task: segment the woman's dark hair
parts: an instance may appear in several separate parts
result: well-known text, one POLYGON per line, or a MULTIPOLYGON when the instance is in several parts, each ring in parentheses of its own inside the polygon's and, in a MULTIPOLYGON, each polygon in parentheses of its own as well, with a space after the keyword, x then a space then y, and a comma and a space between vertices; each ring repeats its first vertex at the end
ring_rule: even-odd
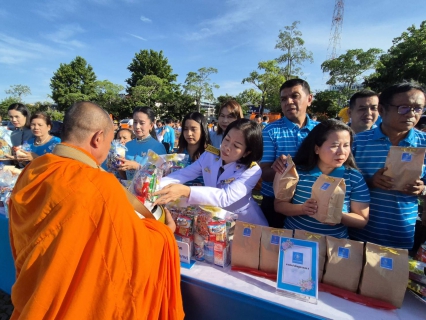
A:
POLYGON ((52 122, 50 116, 44 112, 40 111, 36 111, 30 118, 30 125, 32 121, 32 120, 37 118, 42 119, 45 121, 46 125, 51 127, 52 129, 52 122))
MULTIPOLYGON (((136 107, 133 111, 133 117, 135 114, 140 112, 146 114, 153 125, 154 125, 155 121, 155 114, 153 110, 151 108, 147 107, 136 107)), ((156 131, 154 129, 150 130, 150 134, 153 138, 157 140, 157 138, 156 131)))
POLYGON ((239 163, 249 166, 253 162, 257 162, 261 160, 263 155, 263 145, 262 126, 248 119, 243 118, 235 121, 229 124, 225 131, 223 135, 223 140, 231 129, 241 130, 245 138, 246 148, 246 152, 251 151, 248 155, 240 159, 239 163))
MULTIPOLYGON (((298 168, 304 171, 308 171, 314 169, 317 165, 319 158, 315 151, 315 146, 321 147, 328 137, 331 132, 342 131, 348 131, 350 135, 350 147, 352 148, 354 134, 351 128, 342 122, 334 119, 330 119, 322 122, 315 126, 302 143, 296 155, 293 160, 298 168)), ((346 167, 357 169, 357 167, 352 153, 350 153, 348 158, 343 165, 346 167)))
POLYGON ((182 132, 180 135, 178 143, 178 152, 181 153, 189 146, 184 136, 184 133, 187 120, 194 120, 200 125, 201 135, 198 148, 191 159, 192 162, 198 159, 205 150, 206 146, 211 143, 210 141, 210 137, 208 133, 207 122, 206 118, 199 112, 193 112, 188 114, 183 118, 182 123, 182 132))
POLYGON ((8 111, 13 110, 19 111, 22 115, 26 117, 26 121, 25 126, 29 128, 30 123, 30 119, 31 115, 29 110, 28 109, 24 104, 18 103, 13 103, 15 104, 11 104, 8 108, 8 111))
POLYGON ((123 131, 127 131, 131 134, 131 138, 132 140, 135 139, 135 135, 133 131, 127 128, 122 128, 118 130, 115 135, 114 139, 118 139, 118 136, 119 132, 123 131))
MULTIPOLYGON (((220 116, 220 114, 223 108, 228 107, 230 110, 230 114, 233 115, 236 119, 240 119, 243 118, 243 114, 241 105, 235 100, 230 100, 221 105, 218 114, 218 119, 220 116)), ((217 130, 217 135, 219 135, 223 133, 223 129, 222 129, 219 124, 217 130)))

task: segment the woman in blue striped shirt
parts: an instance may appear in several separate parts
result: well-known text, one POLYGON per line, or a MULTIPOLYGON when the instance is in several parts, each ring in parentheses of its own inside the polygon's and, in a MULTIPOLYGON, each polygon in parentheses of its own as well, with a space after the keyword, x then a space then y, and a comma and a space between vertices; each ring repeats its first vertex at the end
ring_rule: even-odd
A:
POLYGON ((288 229, 299 229, 315 233, 333 236, 339 238, 348 238, 347 227, 363 228, 368 221, 370 196, 368 188, 362 175, 357 169, 351 150, 353 141, 353 131, 342 122, 331 119, 322 122, 313 129, 302 143, 294 159, 299 175, 299 181, 293 199, 289 202, 275 199, 275 211, 287 216, 284 227, 288 229), (321 174, 327 175, 339 178, 344 178, 346 186, 346 193, 343 208, 342 223, 332 225, 322 223, 311 217, 317 210, 316 200, 311 199, 312 186, 321 174))

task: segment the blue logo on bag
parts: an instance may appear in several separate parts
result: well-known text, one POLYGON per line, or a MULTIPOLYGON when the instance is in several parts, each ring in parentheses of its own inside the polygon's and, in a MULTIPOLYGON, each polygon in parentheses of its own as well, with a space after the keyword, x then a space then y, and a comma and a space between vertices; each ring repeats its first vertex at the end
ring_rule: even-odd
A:
POLYGON ((339 247, 338 248, 338 257, 339 257, 343 258, 348 259, 350 254, 350 250, 349 248, 339 247))
POLYGON ((402 153, 401 160, 403 162, 411 162, 412 160, 412 154, 410 153, 402 153))
POLYGON ((293 252, 292 262, 298 264, 303 264, 303 253, 297 252, 293 252))
POLYGON ((329 188, 330 184, 331 183, 324 183, 321 187, 320 189, 323 190, 327 190, 329 188))
POLYGON ((276 245, 278 245, 280 240, 280 237, 276 235, 272 235, 270 243, 276 245))
POLYGON ((243 236, 250 237, 251 235, 251 228, 244 228, 243 232, 243 236))
POLYGON ((380 267, 385 269, 392 270, 393 270, 393 259, 391 258, 381 257, 380 262, 380 267))

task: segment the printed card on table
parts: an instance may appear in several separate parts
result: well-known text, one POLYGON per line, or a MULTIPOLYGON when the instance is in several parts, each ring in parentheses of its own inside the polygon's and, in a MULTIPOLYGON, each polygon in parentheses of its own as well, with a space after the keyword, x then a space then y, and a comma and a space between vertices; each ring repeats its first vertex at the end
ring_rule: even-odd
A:
POLYGON ((280 237, 280 248, 278 264, 277 281, 277 289, 279 294, 287 295, 295 298, 313 303, 316 303, 318 298, 318 243, 310 241, 291 238, 280 237))

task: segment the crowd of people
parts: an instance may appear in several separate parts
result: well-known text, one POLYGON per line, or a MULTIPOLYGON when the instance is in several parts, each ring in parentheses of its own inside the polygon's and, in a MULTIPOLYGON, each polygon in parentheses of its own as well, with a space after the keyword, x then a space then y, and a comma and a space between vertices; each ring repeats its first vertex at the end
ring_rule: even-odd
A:
MULTIPOLYGON (((167 227, 156 221, 136 219, 132 206, 116 178, 98 169, 107 156, 112 139, 118 139, 127 149, 125 157, 120 158, 119 172, 122 179, 131 179, 135 171, 139 169, 148 150, 161 154, 175 152, 188 154, 189 165, 163 178, 155 205, 165 204, 183 197, 189 205, 212 205, 221 207, 238 214, 238 220, 277 228, 300 229, 315 233, 370 242, 389 247, 412 249, 418 209, 418 197, 426 194, 424 174, 401 191, 393 190, 393 179, 385 175, 385 162, 390 146, 426 148, 426 134, 414 127, 420 122, 426 104, 425 89, 416 83, 404 82, 388 87, 379 94, 366 89, 356 93, 350 98, 349 111, 351 121, 347 124, 333 118, 319 122, 307 113, 314 97, 306 80, 290 79, 279 88, 283 118, 269 123, 268 117, 256 116, 254 120, 245 119, 240 105, 234 99, 224 103, 219 110, 217 124, 208 124, 206 118, 199 112, 188 113, 180 122, 160 121, 149 107, 135 107, 131 129, 120 129, 117 121, 112 122, 102 108, 90 102, 77 103, 67 111, 64 121, 63 142, 57 146, 73 148, 75 156, 58 153, 14 159, 28 164, 20 177, 11 198, 10 217, 12 249, 17 267, 17 281, 11 294, 16 313, 37 318, 74 314, 80 309, 91 315, 99 311, 107 318, 123 317, 128 318, 183 318, 179 279, 178 255, 173 238, 174 223, 166 209, 167 227), (319 207, 311 195, 312 185, 321 174, 344 179, 346 185, 342 223, 332 225, 319 222, 312 217, 319 207), (276 174, 282 174, 286 168, 288 155, 293 158, 300 178, 293 198, 286 201, 275 199, 272 183, 276 174), (263 199, 260 206, 253 200, 252 191, 260 180, 263 199), (107 304, 97 300, 99 292, 106 296, 107 304), (49 280, 47 289, 41 284, 43 276, 49 280), (59 253, 71 251, 70 256, 59 253)), ((10 106, 9 115, 15 127, 13 140, 18 146, 25 138, 46 154, 48 144, 59 143, 48 135, 49 119, 40 113, 30 117, 25 109, 10 106)))

